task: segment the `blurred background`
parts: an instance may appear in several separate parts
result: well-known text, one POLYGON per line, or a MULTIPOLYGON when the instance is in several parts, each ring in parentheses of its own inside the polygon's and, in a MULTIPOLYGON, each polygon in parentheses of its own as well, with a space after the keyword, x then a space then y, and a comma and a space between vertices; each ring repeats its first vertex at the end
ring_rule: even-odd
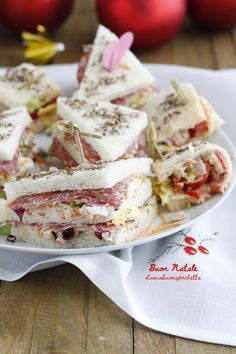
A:
POLYGON ((65 44, 65 50, 57 54, 51 63, 68 63, 78 61, 81 54, 83 44, 92 42, 99 22, 103 23, 119 35, 127 31, 133 31, 135 35, 135 41, 133 49, 141 61, 146 62, 166 63, 217 69, 218 68, 236 67, 236 0, 96 0, 0 0, 0 66, 16 65, 24 61, 24 50, 21 31, 35 32, 37 24, 44 25, 48 31, 49 39, 65 44))

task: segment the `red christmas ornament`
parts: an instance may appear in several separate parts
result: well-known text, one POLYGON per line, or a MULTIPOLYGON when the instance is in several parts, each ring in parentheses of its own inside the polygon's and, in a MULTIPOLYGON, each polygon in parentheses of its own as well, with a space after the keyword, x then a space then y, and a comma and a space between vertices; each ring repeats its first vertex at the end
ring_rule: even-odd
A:
POLYGON ((216 30, 224 30, 233 28, 236 24, 236 0, 189 0, 188 7, 188 11, 190 16, 195 23, 207 29, 216 30))
POLYGON ((201 245, 198 247, 198 249, 199 251, 204 254, 209 254, 209 250, 208 249, 201 245))
POLYGON ((196 244, 196 242, 195 238, 188 236, 187 237, 186 236, 184 240, 185 242, 186 243, 191 245, 196 244))
POLYGON ((99 21, 114 32, 119 36, 125 32, 130 31, 134 33, 134 47, 140 49, 147 49, 159 46, 174 36, 179 29, 183 21, 186 10, 186 0, 97 0, 97 10, 99 21))
POLYGON ((46 27, 47 31, 53 31, 57 29, 65 20, 70 13, 73 6, 74 0, 0 0, 0 21, 4 26, 13 31, 19 33, 23 31, 27 31, 32 32, 36 31, 36 27, 40 24, 46 27))
POLYGON ((197 249, 193 247, 189 246, 185 246, 187 247, 184 247, 184 251, 189 255, 195 255, 197 253, 197 249))

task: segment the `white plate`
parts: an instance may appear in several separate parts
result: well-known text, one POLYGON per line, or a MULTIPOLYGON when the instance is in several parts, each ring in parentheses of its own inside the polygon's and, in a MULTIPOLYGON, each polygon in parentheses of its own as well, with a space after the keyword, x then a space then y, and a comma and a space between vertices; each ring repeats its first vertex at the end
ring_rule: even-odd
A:
MULTIPOLYGON (((200 94, 209 99, 216 109, 225 119, 233 121, 234 112, 229 109, 235 101, 235 97, 224 96, 223 85, 221 90, 220 83, 222 79, 221 75, 208 70, 195 69, 164 65, 148 65, 149 68, 157 78, 159 86, 162 88, 167 87, 171 79, 175 78, 193 83, 196 87, 200 94)), ((189 216, 189 220, 179 226, 151 236, 147 236, 140 239, 123 244, 98 247, 74 249, 42 248, 27 244, 21 243, 10 244, 4 240, 0 240, 0 249, 24 252, 57 255, 63 255, 108 252, 138 245, 165 237, 178 231, 190 225, 211 212, 222 203, 231 192, 236 181, 236 170, 234 162, 233 171, 233 178, 227 192, 222 196, 216 196, 202 205, 197 206, 187 211, 189 216)), ((45 70, 52 79, 60 84, 63 89, 63 94, 69 96, 74 90, 76 86, 75 76, 76 64, 67 64, 65 65, 55 65, 44 68, 45 70)), ((233 159, 235 159, 236 151, 228 136, 220 130, 210 137, 209 141, 220 145, 225 148, 233 159)), ((155 221, 155 225, 160 224, 161 221, 159 215, 155 221)), ((38 142, 45 147, 45 143, 49 139, 38 142)))

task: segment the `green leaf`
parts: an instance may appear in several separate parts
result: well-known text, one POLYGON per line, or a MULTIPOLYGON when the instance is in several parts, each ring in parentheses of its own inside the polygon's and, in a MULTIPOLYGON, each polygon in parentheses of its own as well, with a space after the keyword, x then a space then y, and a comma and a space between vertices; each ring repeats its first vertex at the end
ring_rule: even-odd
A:
POLYGON ((7 225, 4 225, 0 227, 0 236, 7 236, 11 234, 11 225, 9 224, 5 224, 7 225))
POLYGON ((23 157, 27 157, 30 147, 31 146, 29 146, 25 144, 23 144, 21 148, 21 153, 23 157))
POLYGON ((0 199, 6 199, 6 193, 4 191, 0 191, 0 199))

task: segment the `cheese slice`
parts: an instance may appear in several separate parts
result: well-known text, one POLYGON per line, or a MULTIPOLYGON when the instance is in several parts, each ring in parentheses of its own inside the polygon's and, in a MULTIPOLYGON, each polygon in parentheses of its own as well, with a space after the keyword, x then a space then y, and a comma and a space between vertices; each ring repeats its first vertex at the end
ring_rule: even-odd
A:
MULTIPOLYGON (((89 138, 85 137, 86 142, 88 142, 103 160, 116 160, 117 158, 121 157, 137 138, 140 133, 147 127, 147 115, 146 113, 123 106, 113 104, 109 102, 100 101, 98 102, 88 102, 83 100, 67 98, 59 98, 57 102, 58 112, 59 116, 65 120, 75 123, 81 131, 88 133, 96 133, 101 135, 101 139, 89 138)), ((53 133, 60 139, 60 135, 64 136, 64 133, 61 134, 57 131, 53 133)), ((68 149, 70 144, 63 140, 63 144, 68 149)), ((74 153, 72 148, 72 157, 78 157, 78 153, 74 153)))
POLYGON ((111 72, 102 66, 102 55, 107 44, 119 38, 104 26, 99 25, 95 40, 92 47, 92 51, 89 58, 83 78, 80 84, 79 89, 74 95, 75 97, 84 98, 113 100, 130 94, 137 90, 153 84, 155 83, 155 79, 136 57, 132 52, 128 50, 117 65, 111 72))
POLYGON ((19 107, 13 109, 7 110, 1 113, 0 114, 0 160, 11 161, 13 158, 19 145, 20 140, 23 132, 24 132, 25 128, 29 126, 32 120, 25 107, 19 107))

